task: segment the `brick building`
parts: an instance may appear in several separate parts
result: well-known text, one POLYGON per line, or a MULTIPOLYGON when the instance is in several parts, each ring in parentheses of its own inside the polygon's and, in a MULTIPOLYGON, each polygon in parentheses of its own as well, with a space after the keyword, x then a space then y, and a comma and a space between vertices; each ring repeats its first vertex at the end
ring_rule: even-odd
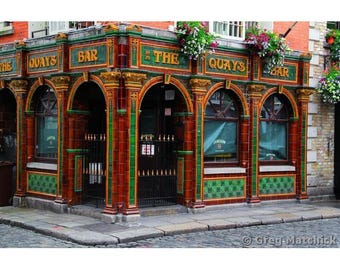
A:
MULTIPOLYGON (((93 22, 81 29, 44 36, 51 28, 52 22, 36 24, 31 21, 19 37, 1 46, 0 59, 3 68, 0 73, 2 114, 7 116, 2 124, 7 133, 16 134, 16 189, 13 204, 47 204, 59 211, 65 211, 70 206, 92 202, 109 214, 121 213, 127 216, 139 213, 140 208, 168 204, 180 204, 190 208, 201 208, 206 205, 239 202, 253 203, 265 200, 282 199, 306 199, 309 195, 332 195, 332 149, 321 150, 332 127, 332 122, 326 124, 323 118, 334 119, 334 113, 321 105, 308 81, 317 79, 317 72, 321 72, 318 60, 324 51, 321 40, 326 28, 325 24, 298 22, 290 31, 287 40, 293 52, 285 58, 285 66, 269 74, 263 72, 261 59, 250 55, 242 42, 244 35, 220 38, 218 49, 201 61, 191 61, 183 56, 173 30, 174 22, 97 23, 93 22), (322 158, 313 158, 318 154, 316 149, 320 149, 322 158), (313 35, 318 27, 320 39, 313 35), (32 33, 43 36, 31 39, 32 33), (280 113, 276 119, 267 116, 280 113), (320 45, 320 51, 310 50, 320 45), (325 133, 320 137, 317 132, 325 133)), ((269 22, 262 25, 284 34, 294 22, 269 22)), ((224 27, 237 27, 220 22, 209 26, 224 27)), ((67 28, 76 26, 68 23, 67 28)))

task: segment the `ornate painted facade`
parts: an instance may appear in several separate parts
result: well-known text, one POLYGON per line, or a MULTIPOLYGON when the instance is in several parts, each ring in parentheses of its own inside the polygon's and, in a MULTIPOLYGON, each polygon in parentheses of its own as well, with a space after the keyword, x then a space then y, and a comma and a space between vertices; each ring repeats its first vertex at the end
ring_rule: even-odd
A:
POLYGON ((67 207, 95 200, 106 214, 138 214, 141 207, 171 203, 184 205, 189 208, 201 208, 207 205, 240 202, 256 203, 263 200, 292 199, 307 199, 307 140, 308 100, 314 89, 308 85, 310 54, 296 52, 286 57, 284 67, 276 68, 269 75, 263 71, 261 60, 251 56, 242 45, 234 46, 222 41, 215 53, 207 55, 204 60, 190 61, 181 54, 179 45, 173 32, 123 24, 115 25, 110 24, 101 29, 88 29, 70 34, 18 42, 1 47, 0 56, 0 92, 12 107, 2 105, 0 113, 12 113, 16 127, 10 127, 16 134, 16 189, 14 201, 16 205, 23 204, 27 198, 38 198, 67 207), (284 136, 277 142, 283 145, 280 149, 270 141, 269 151, 265 146, 268 142, 263 142, 265 131, 283 108, 287 111, 278 121, 276 134, 284 136), (214 130, 208 129, 208 122, 213 121, 215 117, 233 124, 232 135, 222 122, 224 138, 211 136, 214 130), (226 116, 231 105, 237 116, 226 116), (234 141, 233 148, 227 148, 228 140, 234 141), (210 117, 210 109, 220 114, 210 117), (223 110, 215 109, 223 105, 223 110))

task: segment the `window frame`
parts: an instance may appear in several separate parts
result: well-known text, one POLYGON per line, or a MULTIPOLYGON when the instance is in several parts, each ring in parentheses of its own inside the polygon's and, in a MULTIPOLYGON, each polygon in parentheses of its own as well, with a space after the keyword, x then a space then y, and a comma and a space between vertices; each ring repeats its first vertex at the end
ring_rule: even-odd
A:
POLYGON ((239 40, 244 40, 245 38, 245 34, 247 29, 253 26, 258 24, 258 22, 252 21, 210 21, 209 24, 209 32, 215 33, 217 35, 221 38, 239 40), (242 27, 242 33, 239 35, 238 36, 234 35, 228 35, 230 34, 225 35, 221 33, 215 31, 215 24, 218 24, 216 23, 225 24, 228 29, 229 32, 230 28, 236 25, 235 23, 240 23, 242 24, 235 27, 242 27))
POLYGON ((203 148, 205 143, 206 125, 206 119, 210 120, 217 119, 214 121, 225 122, 231 122, 236 123, 236 132, 235 136, 236 140, 236 155, 235 159, 231 160, 217 161, 207 161, 203 150, 203 156, 204 168, 213 168, 230 167, 234 167, 239 165, 240 161, 240 144, 241 144, 239 136, 240 134, 241 112, 242 112, 241 106, 236 94, 232 90, 225 88, 219 88, 210 95, 205 106, 204 113, 204 127, 203 148), (233 103, 236 109, 237 115, 235 118, 231 117, 222 117, 206 116, 206 112, 208 104, 211 99, 217 92, 223 92, 229 96, 233 103))
POLYGON ((285 139, 286 147, 285 151, 286 155, 286 159, 272 160, 266 160, 260 159, 260 153, 258 154, 258 158, 260 165, 268 165, 266 166, 274 165, 272 166, 279 165, 288 165, 291 158, 290 155, 291 150, 290 152, 291 147, 290 142, 290 124, 293 112, 292 106, 290 102, 286 96, 282 94, 276 93, 272 93, 265 99, 261 107, 260 114, 259 125, 258 138, 259 146, 259 150, 260 152, 261 136, 261 123, 264 122, 285 123, 286 130, 285 139), (283 119, 274 119, 262 118, 262 111, 268 99, 274 98, 277 97, 283 106, 283 107, 286 111, 287 116, 283 119))
MULTIPOLYGON (((55 91, 51 88, 45 85, 41 88, 37 89, 34 98, 34 124, 35 122, 34 129, 35 127, 34 134, 34 160, 38 162, 49 163, 57 163, 58 153, 58 116, 58 110, 57 97, 55 91), (57 124, 57 128, 55 132, 55 138, 56 136, 55 142, 56 146, 55 147, 56 151, 54 157, 49 157, 39 156, 37 151, 38 147, 41 142, 39 142, 39 121, 47 116, 48 117, 53 117, 57 124), (51 111, 46 112, 42 112, 38 111, 39 106, 46 106, 41 104, 41 99, 44 95, 48 95, 48 92, 52 93, 54 99, 51 99, 54 103, 51 108, 47 108, 51 111)), ((44 124, 46 124, 47 120, 44 120, 44 124)))

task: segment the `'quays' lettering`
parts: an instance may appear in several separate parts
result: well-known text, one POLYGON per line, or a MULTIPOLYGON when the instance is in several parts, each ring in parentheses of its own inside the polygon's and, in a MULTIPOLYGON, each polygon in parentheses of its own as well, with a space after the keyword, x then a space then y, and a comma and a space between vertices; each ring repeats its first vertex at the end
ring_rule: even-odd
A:
POLYGON ((29 68, 37 68, 48 67, 52 67, 56 65, 57 63, 57 56, 55 55, 51 55, 53 56, 46 56, 31 58, 29 60, 29 64, 28 62, 29 68))
POLYGON ((225 59, 217 58, 210 58, 208 64, 211 69, 225 70, 232 71, 244 72, 246 69, 245 63, 241 61, 225 59))
POLYGON ((91 50, 79 51, 78 54, 78 63, 93 62, 98 60, 98 53, 97 49, 93 49, 91 50))
POLYGON ((12 71, 12 63, 10 62, 3 62, 1 63, 0 64, 0 72, 8 72, 12 71))
POLYGON ((157 63, 167 64, 178 65, 179 63, 179 54, 177 53, 160 51, 156 50, 154 50, 154 55, 156 64, 157 63))

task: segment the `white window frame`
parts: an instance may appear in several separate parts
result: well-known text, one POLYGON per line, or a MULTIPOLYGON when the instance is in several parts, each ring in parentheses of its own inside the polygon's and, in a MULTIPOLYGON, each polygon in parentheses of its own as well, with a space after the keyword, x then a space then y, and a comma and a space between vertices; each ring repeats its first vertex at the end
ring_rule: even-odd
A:
POLYGON ((254 25, 254 24, 258 22, 248 21, 210 21, 209 24, 209 32, 215 33, 217 35, 222 38, 241 40, 245 39, 245 33, 247 28, 247 24, 249 23, 254 25), (217 32, 215 30, 213 26, 217 24, 223 24, 227 29, 225 33, 217 32), (233 35, 229 35, 229 30, 231 26, 235 26, 235 28, 231 30, 234 31, 236 30, 237 34, 235 31, 233 35), (239 32, 242 31, 241 33, 239 32))

